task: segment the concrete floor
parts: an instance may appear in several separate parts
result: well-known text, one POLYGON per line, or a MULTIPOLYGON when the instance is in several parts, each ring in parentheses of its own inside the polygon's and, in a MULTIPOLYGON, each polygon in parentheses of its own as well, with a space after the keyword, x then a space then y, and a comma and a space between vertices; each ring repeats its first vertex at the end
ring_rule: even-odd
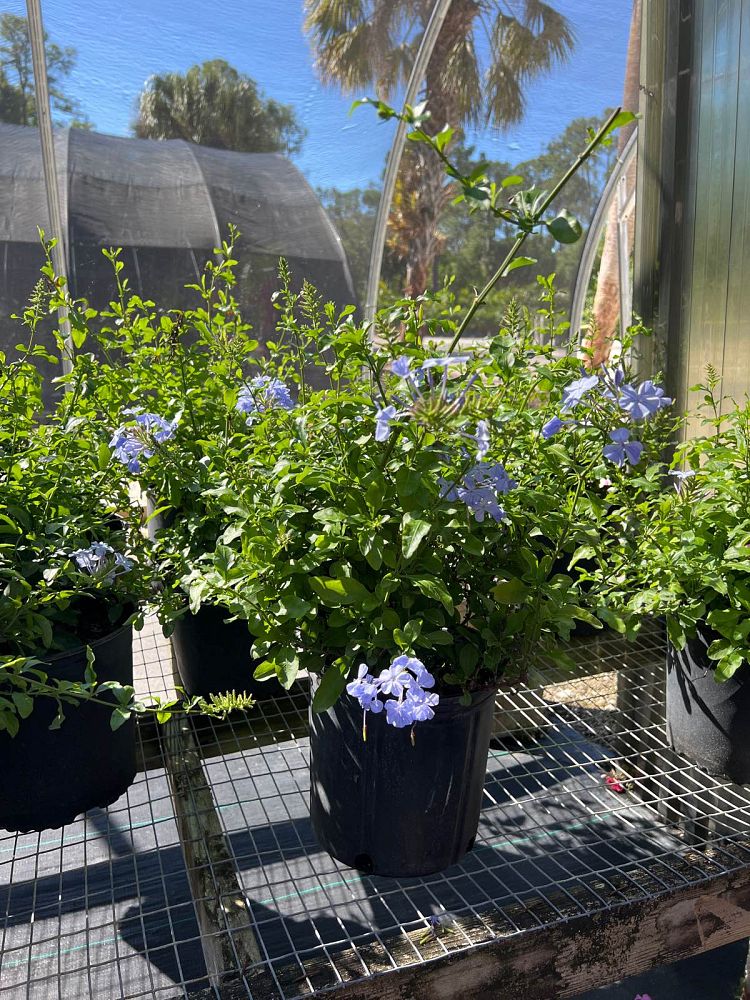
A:
POLYGON ((748 941, 742 941, 667 966, 663 966, 603 988, 581 995, 578 1000, 632 1000, 640 994, 646 994, 652 1000, 737 1000, 748 951, 748 941))

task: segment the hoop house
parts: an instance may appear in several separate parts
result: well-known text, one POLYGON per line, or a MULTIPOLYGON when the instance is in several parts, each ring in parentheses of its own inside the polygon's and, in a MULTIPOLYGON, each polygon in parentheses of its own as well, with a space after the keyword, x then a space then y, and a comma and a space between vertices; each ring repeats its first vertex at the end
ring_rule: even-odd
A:
MULTIPOLYGON (((132 291, 169 308, 181 308, 197 299, 184 285, 194 281, 232 222, 242 234, 238 246, 238 296, 260 339, 267 337, 275 324, 270 297, 275 288, 278 257, 286 257, 298 282, 304 277, 316 285, 323 296, 343 305, 355 298, 342 243, 312 189, 298 170, 282 155, 231 152, 191 144, 182 140, 160 141, 113 137, 78 129, 55 130, 55 152, 71 292, 101 307, 113 296, 113 270, 101 251, 103 247, 121 247, 132 291)), ((42 259, 37 226, 50 232, 39 136, 37 129, 1 124, 0 129, 0 348, 17 342, 10 315, 22 308, 38 277, 42 259)))

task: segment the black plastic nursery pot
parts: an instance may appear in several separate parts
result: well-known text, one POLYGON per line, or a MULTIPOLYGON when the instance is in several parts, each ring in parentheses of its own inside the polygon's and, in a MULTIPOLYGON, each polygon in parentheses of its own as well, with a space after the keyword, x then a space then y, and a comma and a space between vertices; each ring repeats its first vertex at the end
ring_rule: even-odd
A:
POLYGON ((189 613, 176 621, 171 639, 177 668, 184 688, 188 695, 206 697, 228 691, 245 692, 259 699, 271 697, 282 689, 274 678, 262 682, 254 679, 253 671, 258 661, 250 655, 253 639, 244 620, 225 621, 231 612, 218 606, 202 605, 196 614, 189 613))
POLYGON ((433 719, 415 724, 413 730, 394 728, 386 723, 385 714, 367 713, 367 739, 363 740, 363 713, 357 701, 345 693, 328 712, 310 714, 311 782, 311 820, 318 842, 334 858, 365 873, 398 877, 421 876, 444 870, 461 859, 473 846, 477 831, 492 727, 495 689, 475 694, 470 705, 462 706, 457 698, 441 698, 433 719))
POLYGON ((666 714, 668 739, 675 750, 711 774, 728 779, 737 784, 750 784, 750 666, 746 662, 726 683, 714 680, 714 664, 707 656, 707 648, 718 635, 704 627, 680 652, 669 643, 667 656, 666 714))
MULTIPOLYGON (((49 730, 56 713, 56 704, 50 698, 38 697, 29 718, 21 721, 16 737, 0 732, 0 829, 25 832, 60 827, 91 808, 108 806, 120 797, 133 781, 136 773, 135 721, 131 718, 113 733, 110 723, 111 710, 108 706, 88 703, 64 706, 65 719, 60 729, 49 730)), ((127 625, 91 644, 95 657, 94 667, 98 681, 117 681, 124 685, 133 684, 132 626, 127 625)), ((86 664, 85 647, 48 657, 42 668, 51 677, 74 681, 83 681, 86 664)))
MULTIPOLYGON (((252 638, 244 620, 226 621, 229 614, 228 610, 212 605, 202 605, 196 614, 189 613, 176 620, 171 640, 175 663, 183 687, 188 696, 209 698, 213 694, 219 694, 229 691, 244 692, 259 699, 271 697, 281 691, 281 686, 274 678, 261 682, 254 680, 253 671, 258 661, 251 656, 252 638)), ((146 511, 148 518, 147 531, 150 539, 154 540, 158 531, 170 525, 176 516, 174 511, 154 515, 154 501, 146 497, 146 511)))

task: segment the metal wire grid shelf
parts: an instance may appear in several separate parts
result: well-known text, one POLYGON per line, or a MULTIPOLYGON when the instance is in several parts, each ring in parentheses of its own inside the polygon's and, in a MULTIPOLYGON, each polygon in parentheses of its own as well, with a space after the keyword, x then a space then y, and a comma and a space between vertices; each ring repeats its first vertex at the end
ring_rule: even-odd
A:
MULTIPOLYGON (((63 830, 0 839, 0 982, 4 997, 44 1000, 58 996, 134 997, 252 997, 258 1000, 284 1000, 330 992, 341 997, 424 996, 414 984, 449 968, 461 976, 462 960, 502 943, 507 962, 497 969, 494 997, 537 996, 512 959, 530 941, 595 917, 696 888, 707 891, 716 880, 750 868, 750 812, 744 791, 711 778, 668 750, 658 693, 663 675, 663 639, 656 629, 631 646, 612 636, 574 643, 571 650, 579 665, 578 696, 561 701, 553 683, 567 680, 552 664, 543 664, 528 689, 498 698, 497 738, 491 747, 480 828, 474 849, 459 866, 419 880, 365 876, 336 863, 316 845, 308 814, 307 695, 303 688, 259 704, 253 712, 221 723, 179 723, 164 732, 138 727, 143 769, 127 794, 107 811, 95 810, 63 830), (433 932, 427 918, 442 915, 443 924, 433 932), (614 707, 614 683, 620 687, 619 707, 614 707)), ((170 647, 152 626, 136 639, 137 682, 144 693, 166 693, 173 687, 170 647)), ((563 983, 556 995, 573 995, 563 983)))

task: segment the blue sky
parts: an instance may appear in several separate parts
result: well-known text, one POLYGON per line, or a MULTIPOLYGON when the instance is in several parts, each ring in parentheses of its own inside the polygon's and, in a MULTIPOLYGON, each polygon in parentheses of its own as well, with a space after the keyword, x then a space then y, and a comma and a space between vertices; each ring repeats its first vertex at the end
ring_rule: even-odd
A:
MULTIPOLYGON (((76 0, 41 0, 45 25, 53 41, 78 49, 78 65, 66 85, 69 93, 78 100, 98 131, 127 136, 137 97, 146 79, 155 72, 182 71, 197 62, 221 57, 256 79, 266 94, 294 106, 309 135, 296 162, 313 185, 347 188, 378 181, 393 131, 393 124, 380 123, 369 108, 348 115, 352 97, 343 97, 336 89, 322 86, 314 73, 310 49, 302 31, 302 0, 220 0, 212 5, 204 0, 76 0)), ((573 58, 548 77, 528 89, 528 111, 521 125, 504 134, 486 130, 472 137, 479 149, 489 157, 520 161, 536 155, 573 117, 599 113, 620 101, 632 0, 556 0, 555 6, 570 18, 578 40, 573 58)), ((25 5, 19 0, 5 0, 0 7, 25 14, 25 5)))

